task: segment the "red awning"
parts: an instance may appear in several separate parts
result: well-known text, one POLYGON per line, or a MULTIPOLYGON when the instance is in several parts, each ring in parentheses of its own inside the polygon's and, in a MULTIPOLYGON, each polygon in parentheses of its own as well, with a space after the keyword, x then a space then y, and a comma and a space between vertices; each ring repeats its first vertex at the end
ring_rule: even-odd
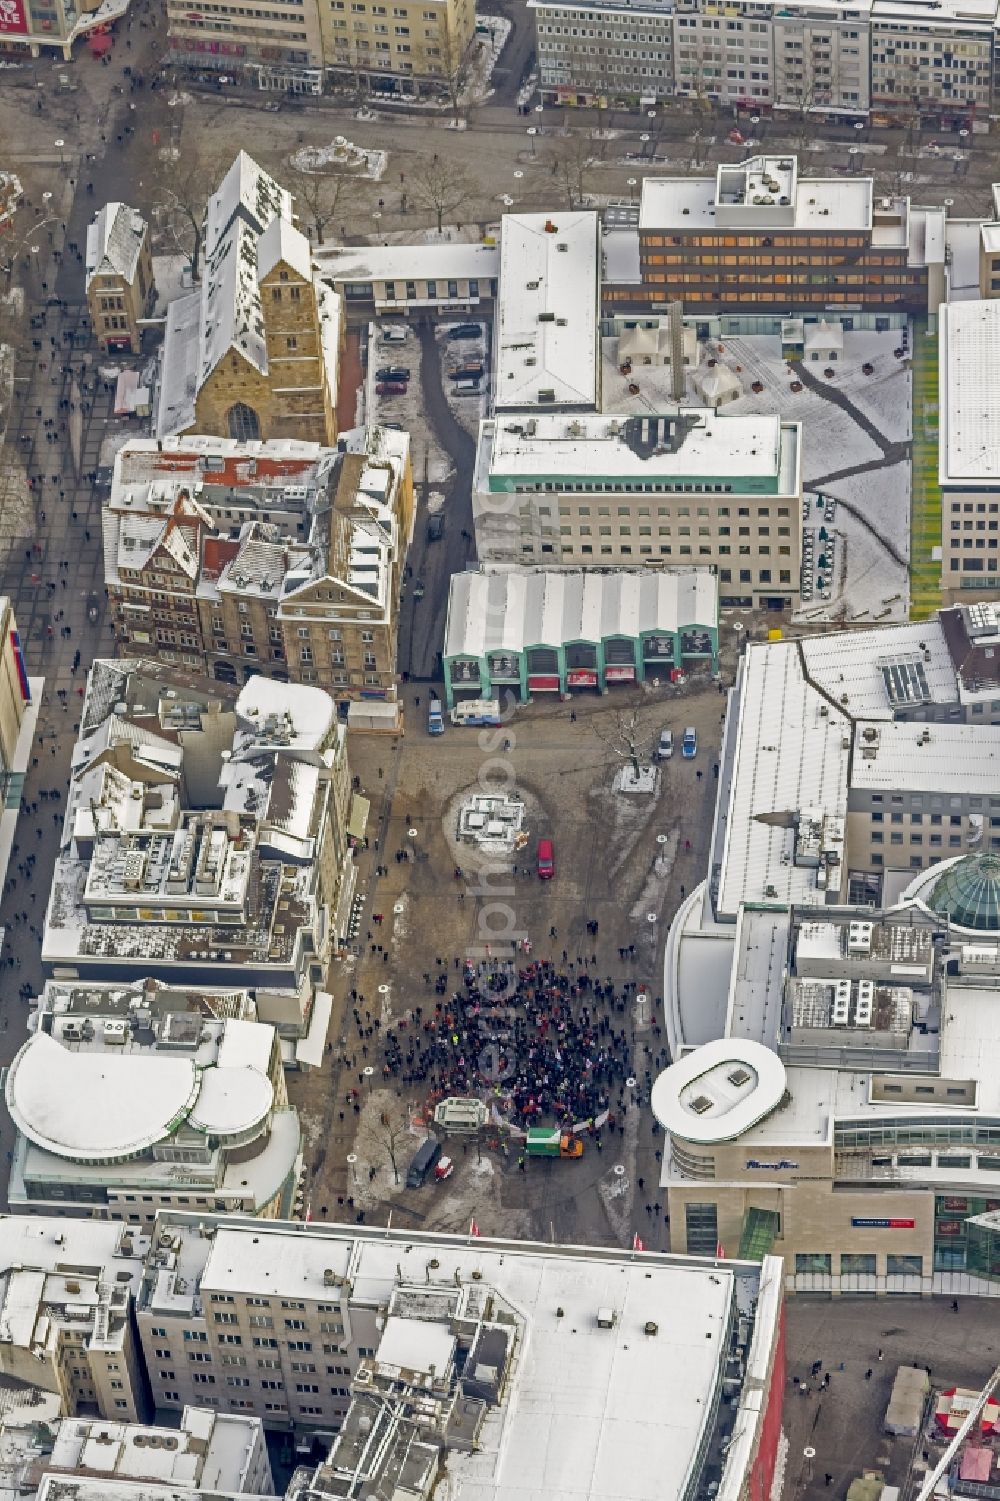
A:
POLYGON ((88 37, 88 46, 92 56, 97 57, 104 55, 113 48, 113 38, 105 33, 95 32, 88 37))

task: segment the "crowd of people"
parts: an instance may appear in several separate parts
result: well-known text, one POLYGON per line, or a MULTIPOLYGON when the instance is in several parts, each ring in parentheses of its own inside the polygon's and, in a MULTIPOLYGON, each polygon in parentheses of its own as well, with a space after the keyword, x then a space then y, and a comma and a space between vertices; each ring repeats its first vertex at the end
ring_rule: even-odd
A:
POLYGON ((488 1097, 501 1120, 522 1130, 535 1124, 584 1125, 598 1140, 602 1129, 616 1130, 628 1106, 646 1103, 654 1076, 668 1061, 658 1022, 659 1002, 650 1007, 648 1041, 634 1032, 638 982, 598 977, 590 957, 564 958, 562 965, 544 957, 526 963, 492 958, 475 963, 456 957, 451 965, 439 957, 437 976, 425 972, 424 983, 440 998, 414 1007, 407 1017, 384 1029, 364 1006, 364 996, 353 992, 354 1016, 364 1058, 369 1056, 369 1039, 378 1039, 383 1081, 426 1090, 428 1106, 449 1095, 488 1097))

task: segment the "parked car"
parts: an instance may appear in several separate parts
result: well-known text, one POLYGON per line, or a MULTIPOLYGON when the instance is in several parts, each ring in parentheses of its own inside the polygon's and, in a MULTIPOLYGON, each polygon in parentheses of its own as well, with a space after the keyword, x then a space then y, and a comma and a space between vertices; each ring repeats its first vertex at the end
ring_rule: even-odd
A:
POLYGON ((433 542, 441 539, 444 531, 444 516, 440 512, 429 515, 426 534, 428 542, 433 542))
POLYGON ((681 751, 682 757, 686 759, 693 759, 697 753, 697 730, 693 727, 687 727, 684 732, 682 740, 681 751))
POLYGON ((662 760, 671 758, 673 753, 673 741, 672 730, 668 729, 663 729, 660 733, 657 746, 657 759, 662 760))
POLYGON ((448 372, 449 378, 453 380, 470 379, 480 379, 485 371, 482 361, 473 361, 464 363, 455 369, 448 372))
POLYGON ((481 390, 480 382, 475 379, 465 378, 455 382, 453 389, 454 395, 472 395, 479 394, 481 390))
POLYGON ((436 1138, 428 1136, 417 1150, 410 1164, 406 1177, 406 1188, 413 1189, 422 1187, 429 1173, 436 1165, 442 1154, 441 1144, 436 1138))
POLYGON ((409 367, 393 366, 384 366, 376 369, 376 379, 380 381, 395 381, 408 382, 411 373, 409 367))
POLYGON ((405 382, 395 381, 381 381, 376 384, 376 393, 379 395, 402 395, 407 393, 408 387, 405 382))
POLYGON ((406 328, 398 325, 387 325, 380 330, 380 336, 383 342, 393 344, 405 342, 408 332, 406 328))
POLYGON ((537 872, 539 879, 545 880, 553 878, 555 872, 554 861, 554 848, 552 840, 548 838, 543 838, 538 840, 537 853, 537 872))
POLYGON ((454 1171, 454 1162, 450 1157, 442 1155, 434 1168, 434 1179, 437 1181, 443 1181, 450 1177, 454 1171))
POLYGON ((469 322, 457 325, 448 332, 448 339, 453 342, 481 338, 483 330, 481 324, 469 322))

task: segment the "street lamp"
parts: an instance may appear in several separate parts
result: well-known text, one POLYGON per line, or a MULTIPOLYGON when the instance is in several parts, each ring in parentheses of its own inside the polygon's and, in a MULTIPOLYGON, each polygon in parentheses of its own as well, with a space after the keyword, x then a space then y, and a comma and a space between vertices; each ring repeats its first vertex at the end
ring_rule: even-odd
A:
POLYGON ((357 1165, 358 1159, 357 1154, 352 1152, 347 1155, 346 1160, 351 1172, 352 1183, 355 1187, 358 1186, 357 1165))
POLYGON ((642 155, 647 155, 647 148, 651 139, 649 133, 643 132, 640 136, 640 142, 642 146, 642 155))
POLYGON ((536 153, 535 148, 535 138, 537 134, 537 126, 530 126, 526 128, 529 139, 530 148, 532 157, 534 157, 536 153))
POLYGON ((964 147, 968 147, 970 132, 966 127, 959 130, 959 136, 964 147))
POLYGON ((62 138, 57 138, 54 143, 60 154, 60 164, 64 166, 64 154, 65 140, 62 138))
POLYGON ((627 184, 630 194, 630 203, 634 203, 634 191, 637 184, 637 178, 631 177, 627 180, 627 184))

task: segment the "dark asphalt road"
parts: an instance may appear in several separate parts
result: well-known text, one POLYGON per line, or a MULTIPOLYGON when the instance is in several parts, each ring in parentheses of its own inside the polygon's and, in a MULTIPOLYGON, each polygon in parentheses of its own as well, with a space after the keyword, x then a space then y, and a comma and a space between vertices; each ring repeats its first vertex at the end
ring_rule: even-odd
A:
POLYGON ((443 512, 445 523, 443 538, 436 542, 427 542, 427 496, 423 476, 415 475, 418 502, 414 536, 408 558, 411 574, 401 611, 400 668, 413 679, 430 680, 438 673, 438 658, 443 642, 450 576, 467 567, 474 554, 471 493, 475 456, 475 442, 453 416, 442 386, 440 353, 431 326, 417 329, 421 351, 420 373, 426 419, 437 441, 451 459, 454 471, 447 487, 443 512), (424 598, 415 600, 412 585, 418 578, 424 583, 424 598))

